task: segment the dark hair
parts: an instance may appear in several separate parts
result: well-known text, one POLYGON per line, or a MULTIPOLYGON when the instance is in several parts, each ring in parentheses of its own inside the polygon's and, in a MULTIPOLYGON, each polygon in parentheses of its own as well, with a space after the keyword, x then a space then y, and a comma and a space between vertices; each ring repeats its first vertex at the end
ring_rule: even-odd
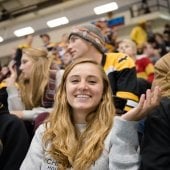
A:
POLYGON ((47 37, 50 41, 50 36, 47 34, 42 34, 41 33, 40 38, 47 37))
POLYGON ((21 48, 17 48, 16 51, 14 59, 15 60, 15 64, 17 72, 18 77, 21 72, 19 68, 21 64, 22 53, 22 49, 21 48))

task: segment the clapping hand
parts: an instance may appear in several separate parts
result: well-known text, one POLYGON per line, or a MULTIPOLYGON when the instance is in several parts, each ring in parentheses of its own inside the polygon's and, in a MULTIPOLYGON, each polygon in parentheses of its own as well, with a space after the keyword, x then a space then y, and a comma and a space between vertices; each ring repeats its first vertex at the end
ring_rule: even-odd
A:
POLYGON ((142 119, 148 115, 152 109, 159 105, 161 97, 161 91, 159 87, 157 85, 157 88, 156 86, 152 92, 151 91, 149 88, 146 92, 146 94, 142 94, 140 98, 139 102, 137 106, 121 116, 124 119, 130 121, 138 121, 142 119))

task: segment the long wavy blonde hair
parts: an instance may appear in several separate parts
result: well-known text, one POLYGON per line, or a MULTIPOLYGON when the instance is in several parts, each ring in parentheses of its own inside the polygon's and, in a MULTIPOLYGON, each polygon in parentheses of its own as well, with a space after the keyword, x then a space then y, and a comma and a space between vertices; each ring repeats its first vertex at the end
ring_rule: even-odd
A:
POLYGON ((22 74, 20 75, 18 84, 19 84, 20 91, 21 95, 21 98, 26 108, 27 109, 31 109, 34 107, 40 106, 44 92, 45 88, 47 85, 49 78, 49 69, 51 61, 48 59, 48 55, 46 51, 40 49, 32 48, 26 48, 24 49, 23 50, 23 54, 27 55, 29 57, 33 60, 33 66, 31 70, 30 69, 31 74, 30 79, 25 80, 22 74))
POLYGON ((91 59, 83 58, 76 58, 71 64, 67 66, 64 73, 63 78, 55 98, 54 111, 51 113, 49 118, 46 123, 46 130, 43 136, 43 141, 47 152, 57 161, 57 165, 59 170, 64 170, 72 166, 74 170, 87 170, 100 156, 103 150, 104 146, 104 141, 110 130, 113 124, 113 118, 115 114, 115 109, 113 105, 112 92, 110 88, 109 81, 102 67, 91 59), (100 71, 103 81, 104 87, 103 92, 103 96, 98 106, 94 112, 89 114, 87 118, 87 126, 86 130, 82 133, 78 131, 73 123, 72 116, 71 108, 67 101, 66 86, 66 82, 68 75, 73 68, 77 65, 84 63, 91 63, 95 65, 100 71))

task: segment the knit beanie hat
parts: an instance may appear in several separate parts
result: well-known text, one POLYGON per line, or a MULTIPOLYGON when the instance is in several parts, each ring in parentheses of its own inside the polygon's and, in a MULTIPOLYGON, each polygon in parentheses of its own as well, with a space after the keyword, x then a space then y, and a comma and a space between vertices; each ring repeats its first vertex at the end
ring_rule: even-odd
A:
POLYGON ((165 55, 158 60, 155 65, 155 71, 154 80, 152 84, 152 87, 159 86, 161 89, 162 96, 169 96, 170 98, 170 61, 169 63, 170 59, 170 51, 169 53, 165 55))
POLYGON ((103 54, 106 51, 105 46, 105 39, 101 32, 99 31, 101 30, 94 25, 92 24, 82 24, 84 25, 80 25, 73 27, 73 29, 70 34, 68 39, 70 39, 72 35, 75 35, 93 44, 94 47, 103 54))

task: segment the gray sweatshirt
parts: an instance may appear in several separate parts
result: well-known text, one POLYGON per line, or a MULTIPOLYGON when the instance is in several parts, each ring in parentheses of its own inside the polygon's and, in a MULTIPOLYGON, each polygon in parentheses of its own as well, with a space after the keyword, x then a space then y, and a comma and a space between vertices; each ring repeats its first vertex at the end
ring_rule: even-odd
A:
MULTIPOLYGON (((104 142, 104 148, 103 152, 100 157, 96 160, 94 165, 91 166, 90 170, 138 170, 139 163, 140 159, 139 160, 138 145, 138 140, 136 128, 137 122, 127 121, 124 120, 119 117, 116 116, 114 119, 114 125, 106 138, 104 142)), ((44 152, 43 147, 42 139, 42 135, 45 129, 44 130, 44 125, 41 125, 37 130, 31 144, 28 152, 20 168, 20 170, 57 170, 57 162, 44 152)))

